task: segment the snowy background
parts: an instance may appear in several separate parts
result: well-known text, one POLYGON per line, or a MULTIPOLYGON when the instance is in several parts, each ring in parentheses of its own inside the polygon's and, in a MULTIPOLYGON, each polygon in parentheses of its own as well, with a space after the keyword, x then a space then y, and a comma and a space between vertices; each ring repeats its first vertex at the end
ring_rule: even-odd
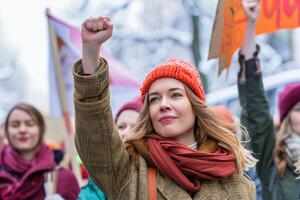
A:
MULTIPOLYGON (((47 21, 44 9, 49 8, 53 14, 71 24, 80 27, 82 21, 87 17, 104 15, 109 17, 113 20, 115 27, 113 37, 105 46, 115 57, 128 66, 130 72, 142 80, 149 71, 158 64, 170 57, 179 57, 193 62, 206 77, 207 81, 208 103, 213 104, 223 104, 229 107, 235 114, 239 114, 239 106, 236 97, 236 75, 238 68, 235 57, 229 73, 223 72, 222 76, 217 78, 217 60, 207 61, 208 50, 214 16, 217 1, 205 0, 154 0, 150 1, 142 0, 113 0, 109 1, 83 0, 0 0, 0 113, 0 123, 8 109, 18 102, 23 101, 31 103, 38 107, 45 114, 49 113, 48 59, 49 54, 47 21), (194 39, 199 38, 199 47, 193 49, 194 39), (195 35, 195 28, 199 29, 199 34, 195 35)), ((261 57, 264 75, 271 80, 268 84, 268 95, 271 105, 272 113, 276 113, 276 96, 280 87, 286 82, 292 71, 299 68, 299 34, 299 30, 283 31, 258 37, 259 44, 263 46, 261 57), (280 80, 273 77, 278 77, 283 73, 280 80)))

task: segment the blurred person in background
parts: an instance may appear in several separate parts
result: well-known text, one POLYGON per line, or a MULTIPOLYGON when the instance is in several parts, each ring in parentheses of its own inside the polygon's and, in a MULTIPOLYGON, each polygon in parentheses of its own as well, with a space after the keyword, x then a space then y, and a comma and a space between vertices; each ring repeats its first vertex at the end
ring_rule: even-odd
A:
POLYGON ((0 148, 3 147, 3 146, 8 144, 7 139, 5 137, 4 124, 1 124, 0 127, 0 148))
POLYGON ((45 124, 42 114, 34 107, 28 104, 20 103, 13 107, 8 113, 4 125, 5 133, 9 144, 0 150, 0 199, 11 200, 24 200, 33 199, 37 200, 52 199, 66 199, 71 200, 76 199, 79 191, 79 186, 74 175, 70 170, 62 168, 56 169, 56 165, 53 152, 49 148, 44 142, 45 124))
MULTIPOLYGON (((119 132, 121 138, 124 142, 127 132, 128 134, 136 124, 142 105, 142 101, 138 98, 135 99, 124 104, 118 111, 115 117, 115 124, 119 132)), ((80 192, 78 198, 78 200, 88 200, 92 199, 105 200, 106 198, 104 192, 100 189, 97 186, 92 180, 90 177, 88 180, 88 184, 83 187, 80 192)))
MULTIPOLYGON (((230 110, 226 107, 222 105, 215 105, 210 107, 211 109, 217 117, 220 122, 219 123, 229 130, 230 130, 237 135, 239 139, 243 142, 245 142, 246 147, 249 148, 248 137, 244 138, 245 136, 241 134, 241 128, 238 121, 232 114, 230 110)), ((262 193, 261 182, 259 178, 256 173, 255 169, 254 167, 247 170, 244 172, 255 182, 256 188, 256 200, 262 200, 262 193)))
POLYGON ((128 134, 136 124, 139 116, 142 105, 142 103, 140 99, 138 97, 137 99, 130 101, 126 103, 120 108, 115 117, 115 123, 117 127, 119 133, 122 140, 124 140, 126 136, 126 134, 128 134))
POLYGON ((241 122, 247 129, 249 133, 254 154, 259 161, 256 168, 257 173, 262 183, 263 195, 263 200, 288 200, 297 199, 299 195, 299 181, 295 178, 300 175, 296 170, 300 160, 300 83, 296 83, 288 84, 279 95, 279 102, 280 122, 277 133, 275 134, 273 119, 269 112, 269 106, 264 93, 265 93, 262 80, 262 75, 259 63, 258 52, 259 54, 259 46, 255 44, 255 37, 256 23, 259 12, 259 4, 257 0, 249 0, 249 9, 245 10, 248 17, 248 21, 245 40, 239 54, 240 70, 238 77, 238 87, 240 103, 242 108, 241 122))
POLYGON ((66 164, 62 163, 63 159, 64 161, 65 155, 65 154, 63 150, 62 151, 62 146, 58 143, 50 139, 47 139, 45 142, 45 143, 50 149, 53 153, 54 155, 54 159, 57 166, 62 166, 68 168, 69 160, 65 161, 68 163, 66 164))
POLYGON ((73 69, 75 91, 74 96, 76 127, 75 141, 78 152, 94 181, 105 193, 109 199, 170 199, 239 199, 244 200, 255 199, 255 184, 243 174, 244 170, 255 165, 256 161, 248 150, 244 148, 235 134, 218 123, 215 116, 205 103, 205 96, 199 73, 193 65, 185 61, 177 59, 171 59, 152 70, 145 79, 141 88, 141 98, 143 105, 137 124, 125 138, 125 148, 117 130, 114 125, 110 104, 108 64, 104 58, 99 58, 100 46, 111 37, 113 28, 111 21, 106 17, 86 19, 82 25, 83 59, 76 62, 73 69))
MULTIPOLYGON (((214 106, 210 106, 210 108, 214 113, 219 121, 219 123, 222 123, 225 128, 226 126, 226 128, 234 133, 236 133, 240 131, 237 122, 236 123, 234 117, 229 109, 224 106, 220 105, 212 105, 214 106)), ((239 137, 240 139, 240 135, 238 135, 239 137)))

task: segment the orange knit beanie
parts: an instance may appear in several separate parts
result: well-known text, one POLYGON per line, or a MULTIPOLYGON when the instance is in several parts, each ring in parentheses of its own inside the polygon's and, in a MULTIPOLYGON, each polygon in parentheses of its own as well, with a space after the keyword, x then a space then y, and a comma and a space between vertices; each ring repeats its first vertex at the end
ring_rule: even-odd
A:
POLYGON ((168 60, 164 63, 158 66, 148 74, 142 85, 140 89, 142 102, 144 102, 145 95, 153 82, 161 78, 174 78, 184 83, 194 92, 196 96, 198 96, 200 100, 205 101, 205 95, 204 91, 199 74, 199 73, 195 66, 183 60, 173 58, 168 60))
POLYGON ((235 122, 234 117, 230 111, 229 109, 224 106, 220 105, 215 105, 210 107, 211 109, 214 113, 221 124, 222 126, 231 131, 234 133, 236 133, 238 129, 238 128, 235 122))
POLYGON ((234 123, 234 118, 232 114, 225 106, 219 105, 213 105, 215 106, 211 106, 211 110, 216 114, 216 116, 222 120, 232 123, 234 123))

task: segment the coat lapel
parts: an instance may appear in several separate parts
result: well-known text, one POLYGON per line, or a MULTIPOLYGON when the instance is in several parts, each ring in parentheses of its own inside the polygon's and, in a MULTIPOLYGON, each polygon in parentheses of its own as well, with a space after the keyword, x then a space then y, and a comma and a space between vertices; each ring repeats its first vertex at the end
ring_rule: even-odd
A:
POLYGON ((170 200, 181 199, 188 200, 192 200, 192 199, 188 193, 183 189, 167 177, 162 175, 161 173, 157 172, 157 186, 159 193, 161 193, 164 197, 166 199, 170 200))

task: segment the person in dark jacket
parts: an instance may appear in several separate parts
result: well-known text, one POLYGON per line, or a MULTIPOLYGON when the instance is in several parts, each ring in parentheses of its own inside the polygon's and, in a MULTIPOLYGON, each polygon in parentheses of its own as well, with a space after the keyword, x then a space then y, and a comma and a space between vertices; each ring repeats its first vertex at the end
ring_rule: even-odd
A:
POLYGON ((279 131, 275 134, 272 115, 270 116, 268 103, 264 94, 264 90, 262 80, 262 75, 259 63, 258 55, 260 46, 255 45, 255 34, 256 22, 259 10, 257 1, 252 1, 251 8, 246 13, 249 19, 246 31, 246 38, 240 52, 239 58, 241 69, 238 75, 238 87, 240 103, 242 108, 241 122, 248 130, 251 139, 252 149, 256 157, 259 161, 256 168, 258 176, 261 180, 263 191, 263 196, 264 200, 290 200, 297 199, 299 195, 299 181, 295 178, 300 175, 295 171, 300 155, 300 108, 300 83, 294 83, 286 86, 280 95, 279 101, 280 121, 279 131))
POLYGON ((6 136, 9 144, 0 150, 0 199, 11 200, 25 200, 32 199, 36 200, 53 199, 59 199, 76 200, 79 192, 79 186, 74 175, 70 170, 62 168, 55 169, 56 165, 53 152, 49 148, 44 142, 45 124, 42 114, 35 108, 28 104, 17 104, 8 112, 4 126, 6 136))

